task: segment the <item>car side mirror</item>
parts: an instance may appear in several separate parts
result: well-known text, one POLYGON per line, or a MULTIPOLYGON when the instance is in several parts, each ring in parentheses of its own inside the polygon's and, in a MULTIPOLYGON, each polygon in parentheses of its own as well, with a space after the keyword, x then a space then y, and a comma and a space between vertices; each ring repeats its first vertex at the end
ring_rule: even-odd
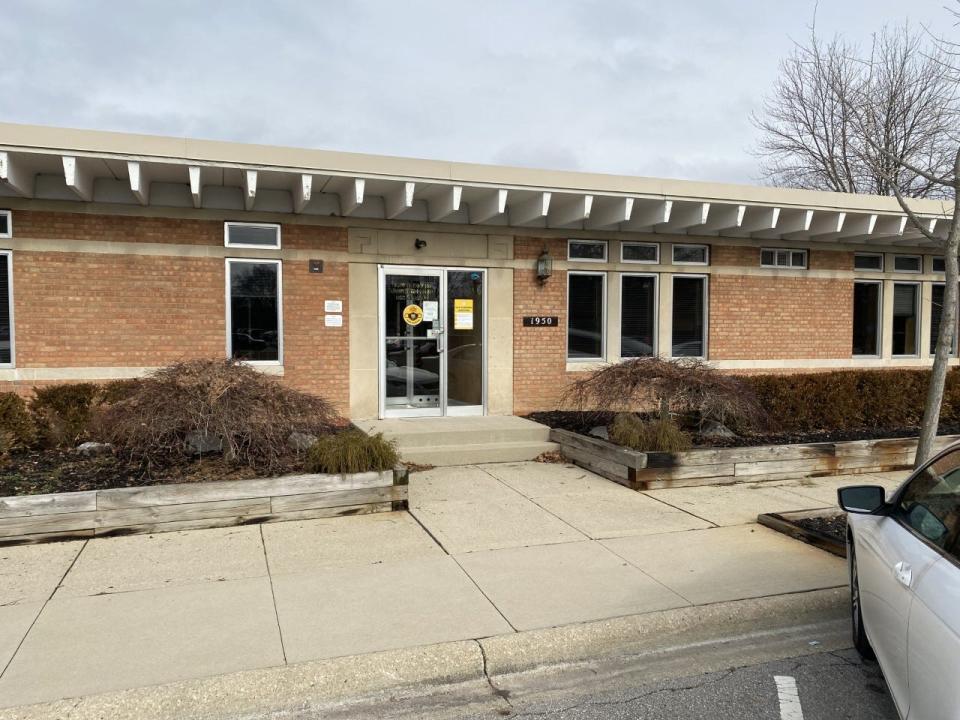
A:
POLYGON ((882 486, 862 485, 845 487, 838 489, 838 501, 841 508, 848 513, 863 514, 874 514, 886 506, 886 495, 885 490, 882 486))

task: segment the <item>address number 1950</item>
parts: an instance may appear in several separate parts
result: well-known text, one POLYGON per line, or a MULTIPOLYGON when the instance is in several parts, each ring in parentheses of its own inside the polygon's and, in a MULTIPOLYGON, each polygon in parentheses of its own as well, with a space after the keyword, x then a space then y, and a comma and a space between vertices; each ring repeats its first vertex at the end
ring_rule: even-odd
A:
POLYGON ((559 318, 556 316, 523 316, 523 327, 551 327, 558 326, 559 322, 559 318))

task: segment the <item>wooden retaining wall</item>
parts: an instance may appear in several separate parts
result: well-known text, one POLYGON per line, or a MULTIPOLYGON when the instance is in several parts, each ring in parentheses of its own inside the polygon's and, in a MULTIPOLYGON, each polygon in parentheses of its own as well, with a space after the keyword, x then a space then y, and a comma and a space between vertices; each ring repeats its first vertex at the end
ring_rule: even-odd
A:
MULTIPOLYGON (((551 433, 551 440, 560 444, 562 453, 577 464, 610 479, 634 489, 648 489, 790 479, 800 477, 839 475, 902 470, 912 467, 917 444, 917 438, 904 438, 826 443, 817 443, 730 448, 697 449, 682 453, 642 453, 630 450, 606 441, 555 428, 551 433)), ((960 436, 940 436, 935 443, 934 450, 938 451, 959 440, 960 436)))
POLYGON ((156 485, 140 487, 0 498, 0 545, 27 543, 51 540, 229 526, 265 522, 361 514, 407 508, 408 491, 406 469, 400 468, 394 471, 360 473, 347 475, 309 474, 272 478, 202 483, 156 485))

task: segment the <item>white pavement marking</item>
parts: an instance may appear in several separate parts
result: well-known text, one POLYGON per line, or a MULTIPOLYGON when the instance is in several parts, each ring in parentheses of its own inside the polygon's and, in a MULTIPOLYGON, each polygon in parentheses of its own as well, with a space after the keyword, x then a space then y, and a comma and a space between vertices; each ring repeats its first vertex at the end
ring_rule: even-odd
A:
POLYGON ((788 676, 774 676, 777 687, 781 716, 782 720, 803 720, 803 714, 802 710, 795 678, 788 676))

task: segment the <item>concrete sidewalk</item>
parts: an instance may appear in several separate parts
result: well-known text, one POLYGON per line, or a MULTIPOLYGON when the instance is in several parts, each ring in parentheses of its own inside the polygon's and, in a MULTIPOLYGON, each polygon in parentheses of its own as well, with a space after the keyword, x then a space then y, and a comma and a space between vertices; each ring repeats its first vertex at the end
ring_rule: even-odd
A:
POLYGON ((411 512, 0 548, 0 708, 336 657, 497 636, 664 610, 842 586, 846 581, 843 561, 754 524, 757 513, 831 506, 838 484, 875 481, 893 488, 903 475, 865 476, 635 493, 573 466, 520 463, 434 469, 411 476, 411 512))

